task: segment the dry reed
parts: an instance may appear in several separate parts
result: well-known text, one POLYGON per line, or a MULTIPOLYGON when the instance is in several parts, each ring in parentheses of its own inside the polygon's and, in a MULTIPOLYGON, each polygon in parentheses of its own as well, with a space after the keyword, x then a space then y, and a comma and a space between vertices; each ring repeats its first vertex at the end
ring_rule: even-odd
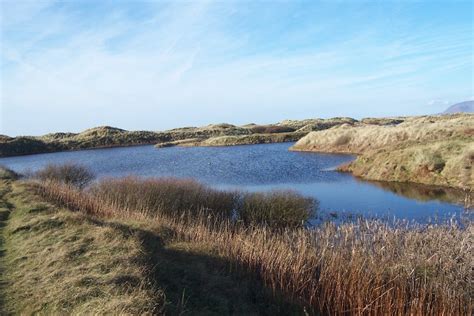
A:
POLYGON ((195 217, 191 221, 183 220, 186 215, 172 216, 143 209, 135 211, 107 205, 99 196, 77 191, 73 188, 52 183, 34 184, 38 193, 48 200, 64 205, 69 208, 97 216, 146 218, 167 226, 173 231, 175 238, 208 245, 220 256, 228 260, 235 266, 261 279, 268 287, 305 306, 309 313, 369 315, 471 315, 473 311, 472 265, 473 261, 474 227, 471 222, 462 228, 454 224, 417 226, 391 225, 378 221, 360 221, 339 225, 330 224, 310 229, 288 229, 276 232, 264 227, 246 227, 235 222, 203 216, 195 217))

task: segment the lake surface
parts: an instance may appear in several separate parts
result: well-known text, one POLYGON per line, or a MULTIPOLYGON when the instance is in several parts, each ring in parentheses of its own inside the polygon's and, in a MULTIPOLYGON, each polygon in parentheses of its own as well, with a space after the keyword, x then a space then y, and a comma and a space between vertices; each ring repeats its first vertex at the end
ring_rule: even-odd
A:
POLYGON ((460 192, 425 186, 361 181, 346 173, 339 173, 333 169, 339 165, 350 161, 355 157, 348 155, 292 152, 287 150, 293 143, 270 144, 224 147, 201 147, 187 148, 175 147, 158 149, 151 146, 126 147, 43 154, 5 158, 0 158, 0 163, 18 172, 35 171, 50 163, 78 162, 90 168, 100 177, 117 177, 129 175, 148 177, 168 177, 193 178, 220 189, 242 189, 252 191, 261 191, 275 189, 291 189, 315 198, 320 202, 321 214, 330 214, 339 216, 347 213, 413 220, 421 222, 436 218, 443 219, 460 215, 463 209, 461 205, 455 203, 463 198, 460 192))

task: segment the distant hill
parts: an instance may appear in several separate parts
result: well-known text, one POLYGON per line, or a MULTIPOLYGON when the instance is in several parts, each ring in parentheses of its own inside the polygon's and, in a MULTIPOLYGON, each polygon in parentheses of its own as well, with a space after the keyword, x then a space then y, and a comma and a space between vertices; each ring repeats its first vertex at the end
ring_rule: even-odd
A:
POLYGON ((458 113, 462 112, 467 113, 474 113, 474 101, 466 101, 464 102, 463 102, 452 105, 443 112, 445 114, 454 113, 458 113))

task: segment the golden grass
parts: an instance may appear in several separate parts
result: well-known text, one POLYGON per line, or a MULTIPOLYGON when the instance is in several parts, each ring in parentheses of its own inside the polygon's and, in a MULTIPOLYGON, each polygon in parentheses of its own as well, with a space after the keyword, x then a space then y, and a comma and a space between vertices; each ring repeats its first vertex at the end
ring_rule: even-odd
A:
POLYGON ((474 142, 453 140, 451 141, 442 141, 401 148, 387 148, 381 149, 375 152, 370 152, 362 155, 342 170, 351 172, 356 176, 369 180, 385 180, 401 182, 413 182, 432 185, 437 185, 456 188, 463 189, 467 192, 473 192, 474 186, 474 142))
POLYGON ((312 132, 297 142, 292 148, 292 150, 299 151, 313 151, 328 152, 351 153, 360 154, 368 151, 386 147, 393 148, 404 143, 423 143, 458 139, 473 140, 474 115, 470 114, 455 114, 457 115, 417 117, 412 117, 408 118, 402 123, 395 125, 385 125, 363 124, 352 125, 344 124, 322 131, 312 132))
POLYGON ((263 281, 267 287, 304 306, 307 311, 335 314, 378 315, 382 314, 439 315, 471 315, 473 311, 472 263, 474 259, 474 226, 469 222, 462 228, 454 224, 421 226, 391 225, 377 221, 362 221, 338 226, 331 224, 312 229, 288 229, 277 233, 264 227, 246 227, 230 221, 216 220, 207 216, 185 220, 186 214, 179 216, 168 216, 148 210, 132 211, 114 207, 91 195, 64 186, 48 183, 35 185, 36 191, 46 199, 84 213, 107 218, 135 218, 154 222, 169 228, 176 241, 184 241, 202 245, 222 258, 227 259, 234 268, 246 271, 263 281))
POLYGON ((474 154, 474 114, 457 114, 455 115, 419 117, 406 118, 404 122, 396 125, 378 125, 358 124, 354 126, 344 125, 322 131, 312 132, 297 142, 290 150, 305 151, 347 153, 359 154, 356 160, 340 170, 349 171, 355 175, 369 180, 411 182, 452 187, 470 190, 474 188, 474 176, 473 172, 474 154))

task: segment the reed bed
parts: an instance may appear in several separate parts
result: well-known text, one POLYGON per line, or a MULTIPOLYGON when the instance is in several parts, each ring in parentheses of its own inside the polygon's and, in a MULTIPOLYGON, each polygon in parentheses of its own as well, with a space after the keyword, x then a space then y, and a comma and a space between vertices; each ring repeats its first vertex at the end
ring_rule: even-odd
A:
POLYGON ((118 207, 105 202, 99 194, 79 191, 69 186, 48 182, 34 184, 35 191, 48 200, 91 215, 104 217, 145 219, 169 227, 176 239, 205 244, 215 250, 218 256, 228 260, 234 268, 240 269, 262 280, 266 286, 290 300, 302 304, 308 313, 370 315, 471 315, 473 311, 473 297, 474 227, 471 222, 462 228, 453 223, 442 225, 424 225, 389 224, 374 220, 361 220, 340 225, 328 224, 310 229, 290 228, 275 231, 266 226, 246 226, 239 222, 219 219, 209 216, 192 214, 192 220, 186 220, 190 213, 172 215, 142 208, 134 211, 131 207, 118 207))
POLYGON ((161 213, 170 216, 178 216, 185 213, 194 218, 203 215, 223 220, 241 221, 246 225, 264 225, 277 229, 288 227, 303 227, 309 219, 313 217, 319 203, 313 199, 304 197, 294 191, 273 191, 265 193, 252 193, 236 191, 225 191, 217 190, 193 180, 170 178, 149 178, 145 179, 134 177, 126 177, 117 179, 104 179, 92 186, 89 190, 92 195, 115 208, 123 209, 129 212, 161 213))
POLYGON ((92 195, 114 207, 134 211, 160 213, 171 216, 175 216, 187 212, 194 214, 204 212, 215 217, 224 218, 229 218, 232 216, 237 197, 237 192, 218 191, 196 181, 192 180, 170 178, 150 179, 143 179, 135 177, 126 177, 118 179, 105 179, 92 186, 90 189, 92 195))

